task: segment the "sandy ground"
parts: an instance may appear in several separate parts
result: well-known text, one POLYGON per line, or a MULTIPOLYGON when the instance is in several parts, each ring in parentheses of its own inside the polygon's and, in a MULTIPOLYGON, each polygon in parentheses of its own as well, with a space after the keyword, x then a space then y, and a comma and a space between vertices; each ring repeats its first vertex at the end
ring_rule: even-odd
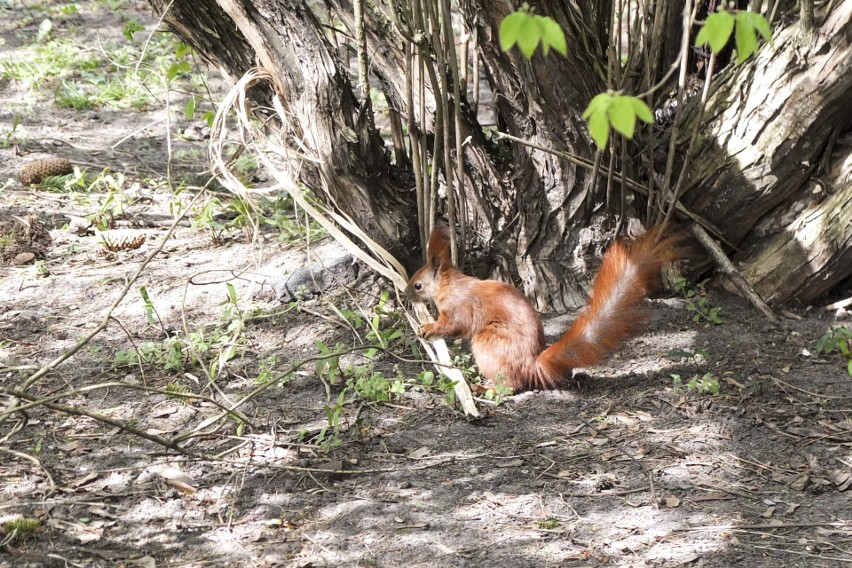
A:
MULTIPOLYGON (((816 344, 833 322, 832 314, 809 308, 770 324, 739 299, 710 290, 706 301, 721 308, 722 324, 694 323, 683 299, 654 300, 650 329, 566 392, 528 393, 480 404, 484 417, 472 422, 447 401, 446 393, 416 378, 429 366, 416 362, 414 332, 401 324, 394 299, 377 312, 381 291, 390 287, 363 268, 323 294, 287 303, 269 287, 301 266, 332 263, 344 253, 330 240, 281 239, 275 227, 264 230, 260 243, 247 244, 240 229, 225 229, 221 244, 187 220, 163 243, 176 206, 186 207, 196 192, 174 193, 164 182, 169 154, 175 176, 203 178, 205 141, 181 135, 196 122, 182 118, 182 96, 176 92, 170 114, 161 103, 137 110, 102 107, 80 110, 59 108, 50 93, 6 78, 0 81, 0 138, 19 120, 10 144, 0 150, 0 223, 30 216, 40 220, 52 239, 38 251, 39 263, 0 267, 0 388, 19 389, 37 368, 67 351, 98 326, 148 253, 162 247, 113 312, 107 326, 64 363, 29 386, 28 393, 62 407, 33 406, 0 424, 0 523, 22 518, 39 519, 40 529, 30 539, 18 539, 4 523, 0 566, 715 566, 840 566, 852 562, 852 382, 841 357, 816 354, 816 344), (97 173, 103 166, 126 176, 116 192, 67 193, 23 186, 13 178, 24 161, 47 155, 65 157, 97 173), (139 249, 104 254, 95 235, 67 231, 73 218, 95 215, 119 197, 126 201, 114 224, 147 236, 139 249), (399 387, 382 403, 343 389, 347 380, 376 375, 399 387), (373 316, 382 332, 402 331, 373 362, 361 357, 373 316), (332 382, 327 365, 303 361, 335 346, 356 351, 340 358, 341 377, 332 382), (221 408, 254 392, 235 418, 221 418, 221 408), (705 376, 716 394, 689 387, 691 378, 705 376), (152 357, 141 366, 131 359, 138 348, 152 357), (165 132, 173 136, 170 155, 165 132)), ((87 8, 56 23, 57 35, 112 29, 101 41, 116 40, 129 16, 151 24, 132 4, 109 10, 87 8)), ((13 6, 2 11, 0 59, 18 61, 30 57, 39 13, 13 6)), ((567 326, 571 314, 547 321, 551 340, 567 326)))

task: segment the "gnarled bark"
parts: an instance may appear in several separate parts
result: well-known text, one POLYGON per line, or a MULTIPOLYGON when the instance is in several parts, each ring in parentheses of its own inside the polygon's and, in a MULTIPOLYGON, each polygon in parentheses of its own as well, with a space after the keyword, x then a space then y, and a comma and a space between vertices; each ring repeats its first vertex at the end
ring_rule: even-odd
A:
MULTIPOLYGON (((417 233, 410 220, 415 217, 413 197, 404 176, 396 177, 390 167, 390 158, 378 134, 366 127, 353 91, 347 69, 338 56, 337 47, 331 44, 311 9, 302 1, 235 0, 175 0, 166 12, 165 20, 192 45, 233 77, 241 77, 255 56, 260 65, 271 70, 278 80, 277 89, 293 118, 282 135, 296 138, 316 160, 302 162, 299 167, 301 181, 334 203, 337 208, 358 222, 361 227, 389 251, 403 259, 415 248, 417 233), (200 13, 209 15, 204 21, 230 22, 228 33, 222 33, 222 29, 199 24, 195 16, 200 13)), ((151 0, 156 9, 165 10, 168 5, 160 0, 151 0)))
POLYGON ((772 45, 764 45, 756 59, 723 76, 709 110, 710 122, 695 126, 705 132, 690 169, 690 185, 682 200, 686 206, 718 227, 729 242, 744 249, 733 257, 743 267, 745 275, 765 298, 776 303, 810 302, 852 274, 851 254, 852 234, 849 212, 848 186, 826 188, 833 196, 820 205, 814 205, 813 185, 807 183, 813 176, 825 174, 818 171, 832 133, 849 133, 852 124, 852 4, 842 3, 829 17, 808 45, 802 47, 797 26, 791 26, 777 34, 772 45))
MULTIPOLYGON (((595 150, 579 115, 594 95, 606 89, 607 59, 617 52, 607 44, 613 5, 610 0, 584 0, 536 5, 537 13, 552 17, 566 30, 569 56, 535 54, 531 60, 498 48, 497 31, 504 16, 516 7, 508 1, 459 0, 457 18, 475 39, 484 82, 493 96, 493 111, 499 130, 532 143, 524 146, 485 133, 463 92, 461 101, 449 100, 445 113, 461 108, 460 138, 464 140, 466 218, 472 225, 468 248, 490 252, 488 272, 517 283, 542 311, 578 306, 583 300, 582 285, 594 273, 597 263, 587 261, 615 225, 592 216, 606 200, 602 180, 566 157, 538 149, 534 145, 594 160, 595 150)), ((713 99, 700 125, 688 115, 680 132, 680 153, 693 130, 701 128, 698 147, 689 166, 683 204, 718 228, 727 241, 743 249, 734 255, 765 295, 777 301, 812 300, 849 275, 849 223, 835 231, 825 224, 816 241, 798 239, 807 260, 793 269, 772 259, 780 243, 826 219, 848 220, 832 200, 843 202, 844 188, 827 187, 824 204, 809 206, 809 179, 816 174, 830 131, 842 138, 852 124, 852 54, 850 50, 850 3, 840 2, 822 23, 810 44, 804 45, 794 26, 781 31, 756 57, 715 77, 713 99), (793 285, 773 276, 778 270, 791 271, 793 285), (783 207, 801 211, 800 217, 778 214, 783 207)), ((255 60, 278 74, 278 86, 293 117, 285 135, 308 146, 318 162, 302 164, 299 179, 360 224, 374 239, 412 266, 416 261, 417 217, 410 162, 395 160, 372 129, 355 95, 353 71, 341 53, 354 52, 354 0, 327 0, 334 22, 322 24, 306 2, 297 0, 174 0, 165 18, 185 39, 236 78, 255 60)), ((428 59, 432 37, 405 20, 410 4, 375 0, 364 3, 364 28, 371 78, 382 90, 394 112, 392 122, 419 131, 430 150, 435 131, 436 102, 426 79, 424 124, 416 123, 406 100, 406 53, 408 38, 420 42, 428 59)), ((661 79, 678 49, 681 3, 667 3, 643 25, 658 32, 659 45, 648 37, 623 83, 628 91, 661 79)), ((665 141, 666 134, 646 127, 628 147, 628 164, 614 163, 637 180, 659 179, 663 161, 656 155, 654 175, 638 151, 646 145, 665 141)), ((446 86, 449 70, 428 62, 446 86)), ((427 156, 441 172, 442 156, 427 156)), ((149 0, 160 11, 168 5, 162 0, 149 0)), ((662 88, 652 106, 668 95, 662 88)))

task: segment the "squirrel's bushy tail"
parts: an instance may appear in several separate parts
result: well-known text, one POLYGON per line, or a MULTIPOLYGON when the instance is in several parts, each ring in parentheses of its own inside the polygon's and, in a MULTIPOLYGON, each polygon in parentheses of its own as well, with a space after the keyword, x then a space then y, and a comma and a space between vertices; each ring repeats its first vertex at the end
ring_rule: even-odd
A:
POLYGON ((643 305, 644 301, 659 285, 662 267, 681 256, 679 245, 682 239, 681 235, 662 236, 662 226, 656 226, 634 241, 617 241, 605 253, 600 270, 595 279, 586 306, 577 319, 560 339, 537 357, 535 377, 530 377, 531 384, 526 388, 556 389, 569 378, 572 369, 597 364, 626 341, 639 333, 647 320, 643 305))

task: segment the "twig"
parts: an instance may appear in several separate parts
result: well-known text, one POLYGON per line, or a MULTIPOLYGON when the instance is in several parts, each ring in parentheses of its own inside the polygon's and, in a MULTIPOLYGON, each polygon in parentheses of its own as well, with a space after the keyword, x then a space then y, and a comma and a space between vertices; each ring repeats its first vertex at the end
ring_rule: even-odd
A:
POLYGON ((847 307, 852 306, 852 297, 832 303, 826 306, 822 309, 832 311, 847 307))
POLYGON ((316 546, 321 549, 327 554, 333 556, 334 552, 325 546, 315 540, 309 536, 303 531, 300 536, 316 546))
MULTIPOLYGON (((691 162, 692 155, 695 149, 696 142, 701 128, 693 128, 686 150, 682 165, 672 192, 671 203, 661 223, 663 230, 670 221, 676 208, 676 206, 686 188, 687 170, 691 162)), ((711 54, 706 71, 706 75, 697 116, 694 123, 701 124, 706 111, 710 85, 714 71, 716 59, 716 54, 714 50, 711 54)), ((674 132, 672 140, 676 144, 674 132)), ((684 103, 678 102, 679 105, 684 103)))
POLYGON ((780 384, 792 389, 811 396, 827 400, 837 400, 852 399, 852 397, 848 396, 831 396, 823 394, 817 393, 812 392, 793 385, 780 379, 773 377, 771 377, 773 381, 780 384))
POLYGON ((155 26, 152 27, 151 30, 143 44, 143 48, 135 67, 134 72, 138 73, 140 67, 145 58, 145 54, 149 45, 151 44, 153 35, 161 29, 160 27, 165 19, 175 1, 176 0, 170 0, 167 6, 162 11, 155 26))
POLYGON ((664 204, 667 198, 667 193, 672 196, 670 207, 675 207, 677 203, 674 192, 670 187, 674 165, 679 130, 685 114, 684 109, 686 77, 689 52, 688 45, 692 28, 691 24, 694 20, 697 9, 697 5, 693 8, 692 0, 687 0, 684 6, 682 18, 682 35, 681 48, 679 52, 680 61, 678 77, 678 85, 674 120, 669 133, 669 143, 663 182, 660 189, 664 204))
MULTIPOLYGON (((32 402, 27 403, 10 410, 4 410, 0 415, 3 416, 8 413, 16 413, 51 402, 62 399, 70 398, 76 395, 106 388, 124 388, 141 391, 151 394, 159 394, 171 397, 196 400, 210 404, 226 410, 225 406, 214 399, 203 395, 167 390, 115 381, 81 387, 59 393, 46 398, 33 398, 32 402)), ((0 387, 0 393, 20 398, 23 392, 12 388, 0 387)), ((249 419, 240 413, 232 412, 254 429, 258 429, 249 419)))
MULTIPOLYGON (((601 175, 610 175, 610 169, 606 167, 571 153, 553 149, 535 143, 509 134, 497 131, 492 134, 496 137, 510 140, 529 147, 564 159, 573 164, 593 172, 597 172, 601 175)), ((717 238, 729 246, 734 247, 725 237, 720 229, 691 211, 679 201, 675 205, 680 213, 709 231, 717 238)), ((652 194, 650 189, 629 177, 625 177, 625 185, 632 190, 646 196, 652 194)))
POLYGON ((22 391, 16 391, 16 398, 27 400, 31 402, 36 402, 41 406, 62 412, 72 415, 89 417, 99 422, 105 423, 167 448, 182 453, 188 453, 175 442, 146 432, 121 421, 93 411, 78 407, 51 402, 40 401, 34 396, 22 391))
MULTIPOLYGON (((258 466, 274 470, 309 473, 318 473, 326 475, 354 475, 388 473, 397 473, 408 471, 418 471, 453 463, 478 459, 491 456, 488 454, 475 454, 466 456, 453 454, 448 457, 432 463, 420 464, 403 468, 398 467, 366 469, 362 470, 328 469, 293 466, 274 463, 263 463, 258 466)), ((247 461, 217 459, 215 456, 184 451, 183 453, 188 457, 209 463, 218 463, 228 465, 245 466, 247 461)), ((180 458, 174 462, 181 462, 180 458)))
POLYGON ((628 458, 644 472, 646 471, 645 466, 633 456, 625 450, 611 437, 603 431, 596 428, 592 425, 584 418, 580 415, 580 419, 586 427, 596 434, 606 438, 617 450, 628 458))
POLYGON ((766 550, 798 555, 809 558, 814 558, 839 562, 852 563, 852 558, 845 558, 833 556, 828 556, 804 552, 790 549, 787 549, 749 544, 747 545, 759 550, 766 550))
POLYGON ((127 140, 144 131, 162 122, 166 121, 166 118, 159 118, 148 123, 143 126, 138 128, 116 142, 111 146, 113 150, 127 140))
POLYGON ((760 500, 759 497, 742 492, 723 487, 719 487, 706 482, 700 484, 692 483, 693 488, 704 491, 714 491, 726 493, 730 495, 742 497, 753 500, 760 500))
MULTIPOLYGON (((651 491, 652 487, 648 486, 638 487, 639 488, 593 493, 569 493, 565 495, 568 497, 618 497, 642 492, 651 491)), ((551 474, 547 475, 551 477, 558 478, 558 476, 551 474)))
POLYGON ((43 471, 46 476, 50 486, 50 490, 48 496, 56 491, 56 486, 50 473, 42 464, 38 459, 33 456, 7 448, 0 447, 0 450, 31 462, 35 464, 43 471))
POLYGON ((734 459, 738 461, 752 466, 758 469, 769 472, 784 473, 795 473, 790 470, 780 468, 765 464, 755 460, 744 458, 735 454, 731 454, 734 459))
POLYGON ((789 523, 742 525, 735 525, 731 524, 723 525, 713 525, 692 527, 678 528, 673 529, 673 532, 692 532, 717 531, 758 530, 788 528, 801 528, 832 527, 849 528, 852 524, 848 521, 825 521, 827 522, 803 523, 789 523))
POLYGON ((14 410, 13 412, 20 415, 21 417, 17 424, 8 431, 0 440, 0 444, 12 439, 17 433, 27 426, 29 422, 29 418, 28 414, 24 411, 20 411, 14 410))

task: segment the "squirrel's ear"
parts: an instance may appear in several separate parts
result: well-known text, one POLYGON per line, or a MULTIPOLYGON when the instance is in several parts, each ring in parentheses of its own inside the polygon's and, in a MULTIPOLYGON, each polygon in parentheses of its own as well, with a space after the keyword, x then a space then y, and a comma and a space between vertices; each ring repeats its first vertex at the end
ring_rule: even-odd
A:
POLYGON ((447 227, 440 223, 435 225, 431 233, 428 245, 428 253, 430 262, 434 268, 447 267, 452 266, 450 248, 450 241, 447 227))

